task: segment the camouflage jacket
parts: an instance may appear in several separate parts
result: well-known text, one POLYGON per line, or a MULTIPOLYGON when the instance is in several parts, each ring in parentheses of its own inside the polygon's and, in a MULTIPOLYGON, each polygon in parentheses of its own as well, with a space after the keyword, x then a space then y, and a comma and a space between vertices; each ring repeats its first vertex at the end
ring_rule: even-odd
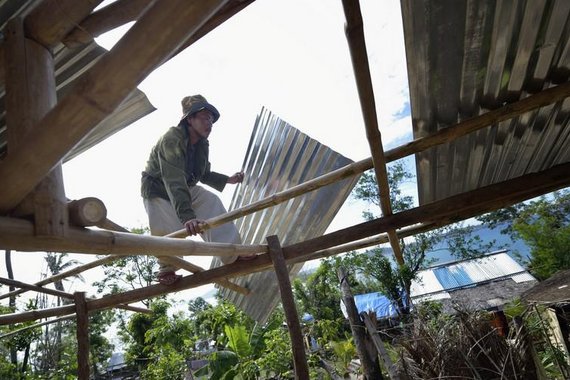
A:
POLYGON ((189 187, 196 185, 199 181, 210 186, 219 191, 223 190, 227 182, 228 176, 211 171, 208 159, 209 151, 209 144, 207 139, 203 139, 194 145, 194 155, 193 163, 188 163, 189 145, 189 137, 187 129, 178 126, 171 128, 163 135, 152 149, 145 169, 142 174, 141 189, 141 194, 143 198, 159 197, 170 201, 182 223, 195 218, 189 187))

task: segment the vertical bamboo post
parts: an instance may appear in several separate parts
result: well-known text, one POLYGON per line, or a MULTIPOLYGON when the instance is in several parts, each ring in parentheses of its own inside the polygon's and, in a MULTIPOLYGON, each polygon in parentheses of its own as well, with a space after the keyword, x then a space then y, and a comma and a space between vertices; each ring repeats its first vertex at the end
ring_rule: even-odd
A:
POLYGON ((339 268, 338 274, 342 295, 342 299, 345 305, 350 324, 355 345, 362 364, 364 379, 369 380, 383 379, 379 365, 378 356, 374 346, 367 341, 366 332, 364 324, 360 318, 350 287, 347 280, 348 275, 344 268, 339 268))
MULTIPOLYGON (((6 76, 6 118, 8 137, 8 156, 17 147, 21 146, 35 132, 33 128, 44 115, 53 108, 57 101, 53 57, 50 51, 36 42, 25 37, 22 18, 14 18, 9 21, 6 28, 5 58, 6 76)), ((45 236, 61 236, 65 235, 68 222, 62 172, 60 162, 20 205, 16 214, 34 214, 35 221, 36 235, 45 236)))
POLYGON ((277 236, 269 236, 267 239, 269 250, 269 254, 273 263, 278 281, 282 302, 292 344, 293 356, 294 360, 295 378, 303 380, 309 378, 309 371, 306 357, 301 328, 291 288, 291 284, 288 271, 279 240, 277 236))
POLYGON ((78 380, 89 380, 89 346, 88 327, 89 327, 87 306, 85 292, 74 292, 75 307, 77 316, 77 328, 76 333, 78 348, 78 353, 77 357, 78 363, 78 380))

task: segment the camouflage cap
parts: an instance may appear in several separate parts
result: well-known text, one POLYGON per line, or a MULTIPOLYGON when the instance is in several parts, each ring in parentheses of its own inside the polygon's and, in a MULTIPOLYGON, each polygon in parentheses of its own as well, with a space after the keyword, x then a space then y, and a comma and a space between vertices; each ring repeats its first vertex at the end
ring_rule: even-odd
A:
POLYGON ((183 114, 183 119, 205 109, 211 112, 213 116, 213 121, 214 123, 219 119, 220 115, 219 111, 212 105, 207 102, 206 98, 201 95, 193 95, 184 97, 181 102, 182 106, 183 114))

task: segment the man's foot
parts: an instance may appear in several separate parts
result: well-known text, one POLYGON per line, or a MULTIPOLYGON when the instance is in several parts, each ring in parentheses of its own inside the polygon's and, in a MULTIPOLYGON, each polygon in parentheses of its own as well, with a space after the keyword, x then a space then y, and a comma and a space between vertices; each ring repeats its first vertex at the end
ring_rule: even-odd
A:
POLYGON ((256 258, 257 256, 256 254, 252 254, 250 255, 238 256, 237 260, 235 261, 248 261, 256 258))
POLYGON ((158 274, 157 279, 159 283, 165 285, 169 286, 172 285, 178 281, 182 278, 182 275, 178 275, 173 271, 169 271, 167 272, 162 272, 158 274))

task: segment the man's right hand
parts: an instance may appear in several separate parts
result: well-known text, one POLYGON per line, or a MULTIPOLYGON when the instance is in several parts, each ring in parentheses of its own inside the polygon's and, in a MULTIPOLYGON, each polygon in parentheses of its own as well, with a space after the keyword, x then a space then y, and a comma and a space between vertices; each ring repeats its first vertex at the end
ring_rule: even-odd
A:
POLYGON ((192 219, 187 221, 184 224, 184 226, 188 234, 188 235, 193 236, 197 235, 202 232, 201 226, 200 225, 205 223, 205 220, 192 219))

